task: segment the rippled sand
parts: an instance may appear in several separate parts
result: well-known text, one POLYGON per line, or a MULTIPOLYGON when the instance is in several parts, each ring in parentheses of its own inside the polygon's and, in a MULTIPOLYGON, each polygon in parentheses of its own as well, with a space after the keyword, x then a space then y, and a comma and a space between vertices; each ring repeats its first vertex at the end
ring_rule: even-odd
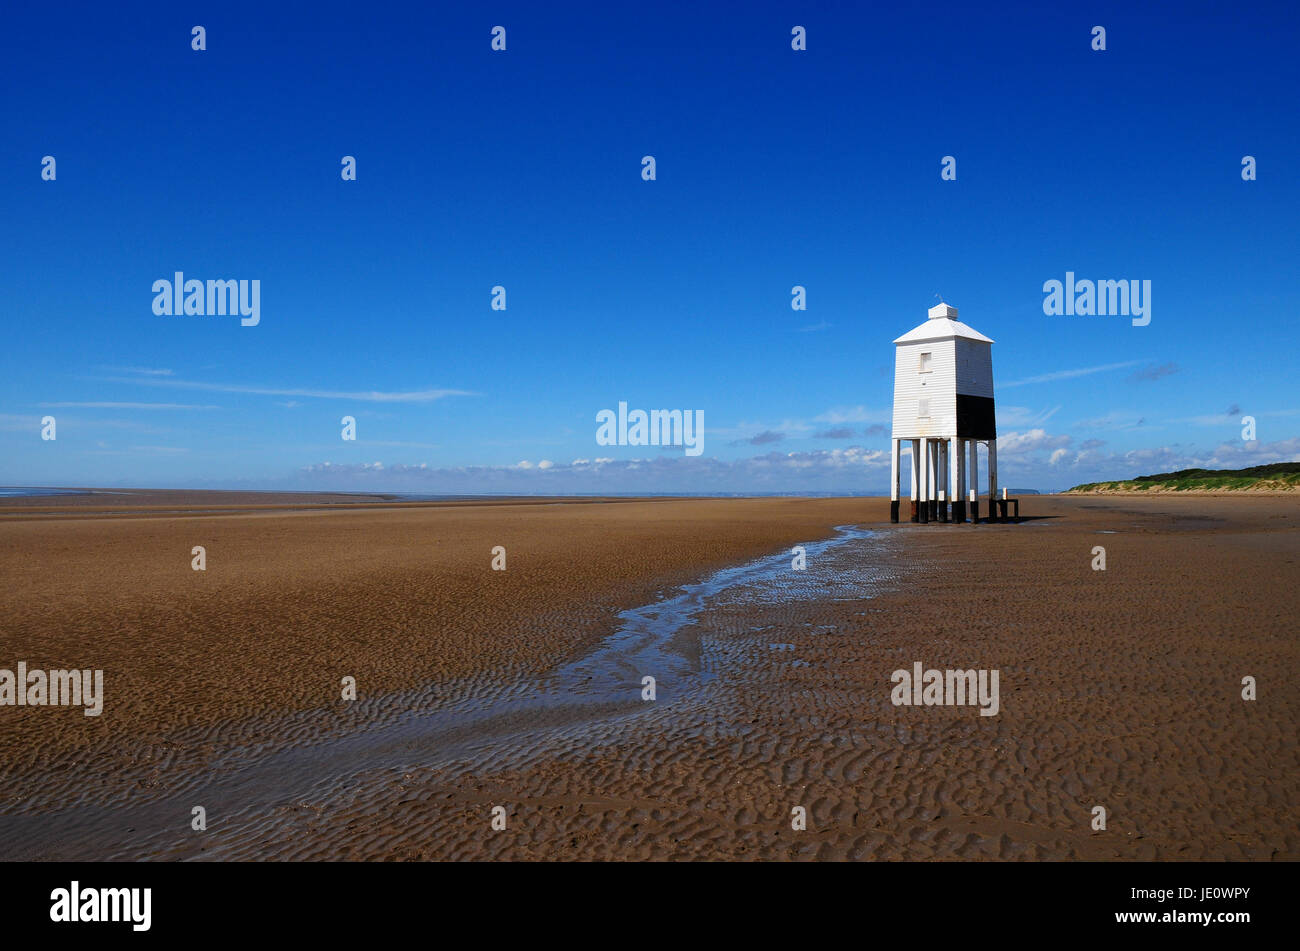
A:
POLYGON ((14 593, 0 624, 0 664, 106 667, 106 714, 0 708, 0 742, 14 752, 0 767, 0 841, 14 858, 1055 858, 1272 859, 1297 857, 1297 687, 1296 500, 1025 498, 1025 514, 1051 516, 1012 526, 888 526, 881 500, 742 500, 394 507, 137 517, 0 515, 0 566, 14 593), (974 707, 893 707, 888 675, 912 664, 1001 670, 1001 714, 982 718, 974 707), (362 697, 351 705, 336 699, 342 674, 358 676, 362 697), (209 571, 189 571, 190 545, 208 545, 209 571), (492 545, 507 545, 509 571, 490 572, 492 545), (1240 700, 1241 676, 1259 678, 1259 700, 1240 700), (191 806, 208 809, 208 832, 189 830, 191 806), (791 571, 791 545, 807 547, 808 570, 791 571), (1107 572, 1090 569, 1095 544, 1107 546, 1107 572), (1091 830, 1093 805, 1108 809, 1108 830, 1091 830), (791 830, 792 807, 807 808, 807 831, 791 830), (505 807, 507 829, 491 829, 492 807, 505 807), (656 677, 656 700, 642 700, 643 676, 656 677))

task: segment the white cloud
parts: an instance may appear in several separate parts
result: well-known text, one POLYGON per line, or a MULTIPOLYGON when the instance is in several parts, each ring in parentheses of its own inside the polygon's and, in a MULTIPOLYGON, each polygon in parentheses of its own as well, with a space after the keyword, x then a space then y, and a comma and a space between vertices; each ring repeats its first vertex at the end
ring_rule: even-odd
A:
POLYGON ((889 472, 889 451, 855 446, 806 452, 778 452, 737 460, 668 455, 637 459, 577 459, 568 465, 547 460, 534 464, 526 459, 514 465, 435 468, 395 465, 383 471, 383 482, 377 482, 375 467, 323 463, 300 469, 300 482, 311 487, 423 492, 549 492, 557 494, 585 494, 604 492, 690 492, 803 491, 868 492, 880 488, 873 483, 889 472))
MULTIPOLYGON (((333 465, 328 463, 302 468, 294 485, 298 488, 452 494, 534 493, 574 495, 613 493, 665 493, 717 494, 772 492, 808 494, 887 493, 890 462, 888 450, 852 446, 815 451, 773 452, 736 460, 668 455, 638 459, 576 459, 571 464, 553 463, 548 467, 526 461, 513 465, 434 468, 425 466, 333 465)), ((1076 448, 1071 436, 1038 429, 1007 433, 999 438, 998 464, 1000 483, 1011 488, 1063 489, 1078 483, 1131 478, 1138 475, 1195 467, 1236 468, 1278 461, 1300 460, 1300 437, 1267 444, 1236 441, 1205 450, 1175 445, 1106 454, 1093 439, 1076 448)))
POLYGON ((1175 444, 1108 453, 1092 448, 1076 450, 1066 444, 1046 452, 1052 440, 1066 437, 1044 436, 1036 448, 1013 454, 1004 454, 1000 438, 998 459, 1000 480, 1003 484, 1044 489, 1063 489, 1075 484, 1130 479, 1137 476, 1192 468, 1235 469, 1282 461, 1300 461, 1300 436, 1270 443, 1233 440, 1208 449, 1175 444))
POLYGON ((1072 441, 1072 437, 1065 435, 1050 435, 1040 427, 1023 432, 1013 432, 1000 435, 997 440, 997 449, 1000 460, 1022 454, 1038 451, 1068 447, 1072 441))

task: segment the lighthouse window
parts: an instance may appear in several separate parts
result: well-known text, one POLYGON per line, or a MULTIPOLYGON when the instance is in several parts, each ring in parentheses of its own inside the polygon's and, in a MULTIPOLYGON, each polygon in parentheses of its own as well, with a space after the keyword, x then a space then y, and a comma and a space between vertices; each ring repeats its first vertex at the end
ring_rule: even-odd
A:
POLYGON ((931 372, 931 360, 932 354, 929 352, 921 352, 919 360, 919 373, 927 373, 931 372))
POLYGON ((930 414, 928 399, 919 399, 917 405, 917 416, 922 419, 929 418, 930 414))

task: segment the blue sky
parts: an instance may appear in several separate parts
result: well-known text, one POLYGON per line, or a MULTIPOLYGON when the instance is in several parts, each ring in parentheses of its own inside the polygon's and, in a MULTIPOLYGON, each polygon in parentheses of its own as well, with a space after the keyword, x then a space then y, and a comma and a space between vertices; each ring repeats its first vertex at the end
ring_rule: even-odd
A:
POLYGON ((887 491, 893 339, 922 321, 937 292, 993 340, 1002 484, 1047 489, 1192 465, 1231 466, 1300 458, 1300 402, 1295 396, 1298 235, 1296 9, 1287 3, 1189 5, 1180 16, 1130 3, 1000 5, 997 14, 932 3, 883 10, 854 4, 639 5, 503 4, 465 11, 425 5, 178 4, 6 9, 5 103, 0 195, 6 353, 0 384, 0 484, 545 492, 887 491), (260 280, 261 323, 244 328, 237 317, 155 316, 151 286, 179 270, 189 278, 260 280), (1152 321, 1043 314, 1043 283, 1070 271, 1080 278, 1151 280, 1152 321), (705 452, 596 444, 597 411, 629 406, 704 411, 705 452), (357 157, 357 181, 340 179, 341 156, 357 157), (807 287, 807 311, 790 309, 793 285, 807 287), (792 26, 807 27, 807 51, 791 50, 792 26), (494 25, 507 28, 506 52, 489 49, 494 25), (957 180, 940 180, 942 156, 956 157, 957 180), (1257 158, 1258 180, 1242 181, 1242 156, 1257 158), (1257 441, 1243 442, 1241 416, 1256 417, 1257 441), (492 286, 506 287, 507 310, 490 309, 492 286), (641 156, 655 156, 657 180, 642 181, 641 156), (44 415, 57 418, 57 440, 39 438, 44 415), (340 439, 343 415, 356 417, 357 440, 340 439), (1091 50, 1092 26, 1106 27, 1107 50, 1091 50), (206 27, 207 50, 191 50, 193 25, 206 27), (55 156, 57 179, 41 180, 44 155, 55 156))

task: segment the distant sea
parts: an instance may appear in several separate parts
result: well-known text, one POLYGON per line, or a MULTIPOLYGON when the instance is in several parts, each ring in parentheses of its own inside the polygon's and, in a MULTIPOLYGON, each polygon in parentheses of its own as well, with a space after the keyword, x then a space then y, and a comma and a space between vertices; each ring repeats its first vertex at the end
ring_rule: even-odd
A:
MULTIPOLYGON (((512 498, 555 498, 588 497, 615 498, 684 498, 707 497, 714 498, 787 497, 873 497, 874 493, 794 492, 762 492, 746 493, 724 492, 611 492, 585 493, 573 496, 527 493, 441 494, 353 490, 307 489, 217 489, 203 488, 194 491, 231 491, 268 494, 384 496, 405 501, 471 501, 477 499, 512 498)), ((0 486, 0 497, 71 496, 93 494, 121 494, 111 489, 70 489, 0 486)), ((165 489, 165 491, 181 491, 185 490, 165 489)), ((888 493, 881 493, 879 497, 885 497, 888 493)))
MULTIPOLYGON (((359 491, 355 490, 335 491, 323 489, 299 490, 257 490, 239 489, 214 491, 237 491, 291 494, 310 494, 384 496, 405 501, 471 501, 477 499, 510 498, 567 498, 584 496, 556 496, 521 493, 494 493, 473 495, 359 491)), ((751 493, 711 492, 688 493, 684 492, 590 493, 591 497, 614 498, 684 498, 707 497, 713 498, 800 497, 877 497, 888 497, 888 493, 832 492, 756 492, 751 493)), ((33 487, 0 487, 0 498, 13 497, 73 496, 95 494, 121 494, 109 489, 88 490, 33 487)), ((1040 490, 1028 489, 1009 489, 1011 495, 1038 495, 1040 490)))
POLYGON ((27 487, 0 487, 0 497, 29 497, 52 496, 70 496, 92 494, 87 491, 75 489, 62 489, 27 487))

